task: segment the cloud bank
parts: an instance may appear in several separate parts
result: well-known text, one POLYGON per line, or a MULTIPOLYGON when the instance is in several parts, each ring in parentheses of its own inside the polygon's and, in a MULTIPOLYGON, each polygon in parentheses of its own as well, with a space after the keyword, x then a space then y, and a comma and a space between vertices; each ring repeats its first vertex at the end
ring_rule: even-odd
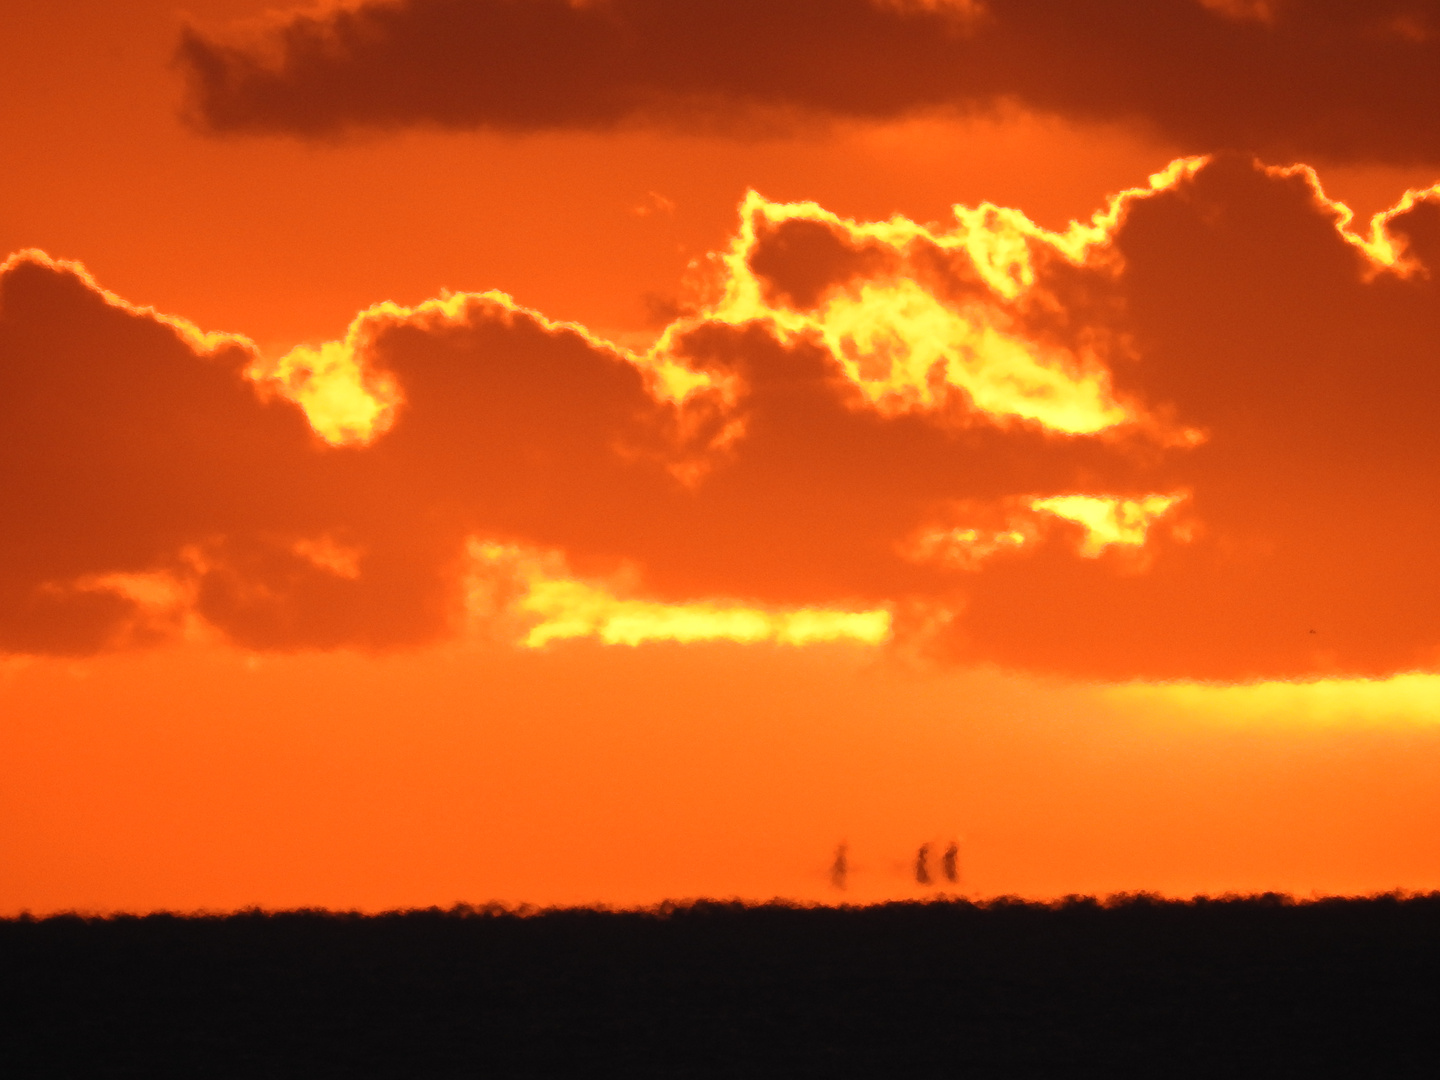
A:
POLYGON ((409 309, 385 304, 359 314, 345 339, 266 360, 244 338, 209 334, 106 293, 77 266, 24 252, 0 266, 0 494, 9 511, 0 539, 0 651, 76 654, 204 633, 253 649, 399 648, 495 626, 534 646, 559 638, 895 641, 952 660, 1103 679, 1379 675, 1440 666, 1436 621, 1440 370, 1440 188, 1410 196, 1359 233, 1310 173, 1224 158, 1181 160, 1066 233, 1050 233, 1004 207, 958 207, 951 227, 845 221, 816 206, 746 198, 734 244, 714 259, 712 287, 642 355, 520 307, 501 294, 454 294, 409 309))
POLYGON ((822 5, 794 0, 593 0, 370 0, 358 4, 282 14, 239 34, 185 29, 177 53, 189 85, 188 112, 197 125, 214 133, 266 132, 328 138, 356 129, 392 129, 415 125, 517 132, 656 124, 748 134, 819 117, 882 121, 925 110, 987 110, 1005 102, 1077 120, 1132 122, 1187 152, 1239 149, 1273 159, 1440 163, 1440 4, 1432 0, 1277 0, 1251 3, 1240 0, 1096 0, 1079 6, 1066 0, 832 0, 822 5))

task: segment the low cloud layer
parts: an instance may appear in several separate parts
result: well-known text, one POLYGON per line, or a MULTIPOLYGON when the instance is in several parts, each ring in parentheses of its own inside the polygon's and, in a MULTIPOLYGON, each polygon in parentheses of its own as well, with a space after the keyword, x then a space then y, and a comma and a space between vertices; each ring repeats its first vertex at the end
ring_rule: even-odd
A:
POLYGON ((1013 210, 961 208, 953 228, 847 222, 814 205, 747 200, 734 246, 715 260, 713 288, 643 356, 519 307, 500 294, 450 296, 413 309, 385 305, 360 314, 345 340, 266 362, 244 338, 211 336, 105 293, 76 266, 22 253, 0 268, 0 494, 9 510, 0 541, 0 651, 79 655, 198 632, 257 649, 396 648, 469 632, 477 619, 519 619, 518 640, 733 636, 694 621, 729 619, 756 640, 883 636, 952 660, 1096 678, 1246 678, 1388 673, 1440 665, 1433 538, 1440 529, 1440 434, 1432 415, 1440 390, 1440 190, 1407 201, 1369 233, 1352 232, 1306 170, 1273 170, 1226 158, 1180 162, 1066 234, 1046 233, 1013 210))
POLYGON ((800 116, 885 120, 924 110, 986 110, 1005 102, 1077 120, 1133 122, 1190 153, 1239 148, 1268 158, 1440 163, 1440 4, 1432 0, 1273 0, 1166 0, 1148 4, 1106 0, 1077 5, 1066 0, 837 0, 821 5, 793 0, 596 0, 371 0, 359 4, 285 14, 238 33, 186 29, 179 47, 193 121, 212 132, 282 132, 311 138, 416 125, 509 131, 609 128, 625 124, 677 125, 746 134, 782 127, 800 116))

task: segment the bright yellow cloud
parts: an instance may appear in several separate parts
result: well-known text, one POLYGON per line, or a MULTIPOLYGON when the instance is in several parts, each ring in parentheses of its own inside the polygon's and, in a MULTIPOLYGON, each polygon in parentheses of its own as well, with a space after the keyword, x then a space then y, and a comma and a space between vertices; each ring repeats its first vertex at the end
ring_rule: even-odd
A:
POLYGON ((1143 546, 1151 524, 1182 499, 1181 495, 1150 495, 1138 500, 1108 496, 1066 495, 1034 500, 1030 505, 1033 509, 1050 513, 1084 526, 1087 534, 1081 548, 1081 554, 1086 557, 1095 558, 1111 545, 1143 546))
POLYGON ((553 641, 588 638, 610 645, 636 645, 659 641, 681 642, 730 641, 744 644, 773 643, 798 646, 839 640, 878 646, 891 636, 891 613, 885 609, 850 611, 822 608, 774 609, 708 602, 667 603, 617 596, 612 589, 567 575, 558 556, 528 552, 511 545, 472 543, 469 550, 477 567, 478 584, 472 591, 494 615, 498 605, 527 624, 520 638, 524 645, 536 649, 553 641), (513 581, 512 594, 496 605, 496 591, 485 579, 497 572, 513 581))
POLYGON ((1406 722, 1430 725, 1440 723, 1440 674, 1410 673, 1383 679, 1326 679, 1303 682, 1276 681, 1229 686, 1198 683, 1132 684, 1110 688, 1102 693, 1113 701, 1143 708, 1148 715, 1162 717, 1175 711, 1212 720, 1236 723, 1320 724, 1366 722, 1406 722))

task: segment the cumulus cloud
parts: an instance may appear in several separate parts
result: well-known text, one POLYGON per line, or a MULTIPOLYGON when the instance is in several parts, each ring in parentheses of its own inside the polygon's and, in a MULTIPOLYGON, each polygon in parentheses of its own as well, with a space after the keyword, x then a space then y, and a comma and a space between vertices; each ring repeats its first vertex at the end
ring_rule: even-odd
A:
POLYGON ((181 634, 212 634, 254 649, 393 648, 501 624, 523 645, 587 636, 608 642, 894 640, 948 659, 1097 678, 1243 678, 1388 673, 1440 664, 1432 606, 1440 581, 1430 550, 1437 528, 1439 349, 1440 189, 1413 195, 1360 231, 1309 172, 1224 158, 1181 160, 1064 233, 1046 232, 1012 209, 958 206, 951 226, 846 221, 817 206, 747 198, 733 246, 715 256, 710 290, 643 355, 520 307, 502 294, 453 294, 410 309, 386 304, 360 314, 343 339, 266 360, 243 338, 210 334, 107 294, 78 267, 26 252, 0 267, 0 488, 10 515, 0 539, 0 650, 79 654, 181 634))
POLYGON ((1440 161, 1440 129, 1432 103, 1440 97, 1440 5, 1433 0, 1381 0, 1361 5, 1342 0, 1171 0, 1142 4, 1121 0, 978 0, 974 2, 834 0, 821 5, 795 0, 599 0, 367 0, 358 4, 280 14, 241 33, 185 29, 179 48, 193 121, 212 132, 275 132, 329 138, 353 129, 433 125, 446 128, 527 131, 657 123, 744 133, 770 129, 798 116, 884 120, 923 110, 984 110, 1006 101, 1074 119, 1134 122, 1193 153, 1235 147, 1270 157, 1406 163, 1440 161))

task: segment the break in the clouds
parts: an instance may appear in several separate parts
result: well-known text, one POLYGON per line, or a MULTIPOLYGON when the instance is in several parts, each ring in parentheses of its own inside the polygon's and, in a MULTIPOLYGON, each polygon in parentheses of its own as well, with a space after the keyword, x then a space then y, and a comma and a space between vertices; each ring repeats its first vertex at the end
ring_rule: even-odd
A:
POLYGON ((1440 190, 1408 199, 1368 232, 1353 232, 1304 169, 1274 170, 1226 157, 1180 162, 1061 235, 1000 207, 959 208, 952 227, 849 222, 812 205, 747 199, 734 245, 714 259, 714 282, 648 353, 636 354, 490 294, 453 294, 411 309, 384 304, 360 315, 343 340, 264 360, 244 338, 209 334, 106 294, 76 267, 33 253, 15 256, 0 270, 0 493, 9 512, 0 539, 0 650, 75 654, 200 632, 259 649, 403 647, 496 626, 531 646, 578 635, 619 642, 716 636, 742 640, 893 639, 955 660, 1082 676, 1241 679, 1435 668, 1440 657, 1436 400, 1440 400, 1440 190))
POLYGON ((282 15, 244 31, 219 33, 186 28, 179 49, 195 121, 212 132, 276 132, 329 137, 354 129, 434 125, 446 128, 528 131, 655 123, 743 132, 772 129, 798 116, 886 120, 921 110, 985 110, 1005 102, 1078 120, 1133 122, 1190 153, 1234 147, 1268 157, 1407 163, 1440 161, 1440 5, 1433 0, 1253 0, 1096 0, 1082 5, 1066 0, 791 0, 372 0, 282 15))

